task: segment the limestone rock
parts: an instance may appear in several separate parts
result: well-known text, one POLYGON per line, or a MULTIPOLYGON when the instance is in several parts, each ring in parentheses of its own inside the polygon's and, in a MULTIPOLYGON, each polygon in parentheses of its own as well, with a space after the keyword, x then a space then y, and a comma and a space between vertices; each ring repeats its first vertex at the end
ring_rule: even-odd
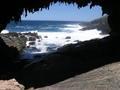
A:
POLYGON ((0 90, 24 90, 24 86, 20 84, 14 79, 9 79, 11 80, 0 80, 0 90))

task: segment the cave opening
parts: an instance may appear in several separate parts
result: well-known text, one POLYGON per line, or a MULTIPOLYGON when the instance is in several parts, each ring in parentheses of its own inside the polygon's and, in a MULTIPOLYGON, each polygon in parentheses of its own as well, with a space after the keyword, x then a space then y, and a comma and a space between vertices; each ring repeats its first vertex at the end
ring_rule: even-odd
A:
MULTIPOLYGON (((32 86, 37 87, 41 87, 55 84, 59 82, 74 76, 76 75, 80 75, 81 74, 97 68, 105 65, 110 63, 117 62, 119 61, 120 57, 119 50, 120 52, 120 44, 118 43, 119 39, 119 27, 119 23, 115 21, 119 21, 119 11, 116 10, 117 4, 115 7, 113 6, 111 0, 110 3, 108 4, 105 3, 110 1, 105 0, 107 1, 104 3, 101 2, 96 4, 102 6, 102 11, 108 14, 108 20, 111 30, 110 35, 112 36, 106 37, 100 40, 96 39, 91 41, 79 42, 74 45, 72 44, 59 49, 58 51, 48 55, 47 57, 43 57, 42 60, 38 60, 31 63, 26 62, 22 63, 13 59, 12 56, 16 58, 14 55, 18 54, 18 51, 14 48, 10 46, 8 47, 4 42, 3 44, 3 40, 0 40, 1 48, 0 46, 1 52, 0 51, 1 58, 5 58, 6 59, 1 59, 1 73, 5 73, 0 78, 4 78, 8 77, 6 75, 15 77, 18 81, 26 86, 30 87, 32 86), (13 73, 11 75, 11 72, 15 72, 13 73), (5 51, 2 50, 5 48, 5 51), (13 60, 12 62, 9 60, 13 60), (10 51, 12 50, 13 52, 10 51)), ((27 10, 30 12, 38 11, 38 8, 39 4, 36 4, 37 8, 33 9, 34 5, 34 2, 30 7, 26 5, 27 9, 20 8, 20 5, 24 5, 25 4, 16 5, 17 8, 10 7, 11 13, 9 13, 3 12, 2 17, 0 17, 0 21, 1 29, 5 28, 6 24, 13 20, 19 21, 22 13, 23 13, 23 11, 27 12, 27 10)), ((50 4, 45 5, 45 3, 41 3, 43 4, 40 4, 40 7, 46 8, 50 4)), ((9 39, 13 39, 18 42, 15 38, 14 36, 18 37, 17 34, 12 33, 12 38, 9 39)), ((71 37, 68 36, 64 38, 66 38, 68 42, 71 37)), ((15 28, 21 28, 23 29, 25 27, 18 26, 15 28)), ((45 35, 44 38, 46 39, 49 37, 45 35)), ((34 41, 34 38, 30 38, 30 40, 34 41)), ((23 34, 20 37, 24 38, 23 34)), ((32 41, 31 45, 35 44, 32 41)), ((35 36, 39 39, 41 37, 35 36)), ((87 4, 83 4, 84 7, 87 4)), ((31 27, 27 28, 31 30, 31 27)), ((12 41, 13 46, 14 41, 12 41)), ((21 42, 18 46, 22 44, 21 42)), ((36 58, 40 57, 42 56, 36 56, 38 57, 36 58)), ((80 7, 82 7, 81 4, 80 7)), ((54 46, 53 43, 52 46, 54 46)), ((22 47, 17 47, 20 48, 22 47)), ((51 49, 50 47, 49 50, 51 49)))
POLYGON ((19 56, 23 56, 25 60, 26 59, 35 59, 32 57, 36 56, 31 54, 35 54, 33 53, 40 54, 45 53, 52 52, 65 45, 72 44, 76 44, 76 43, 98 38, 99 39, 109 36, 110 29, 107 20, 108 16, 106 15, 102 16, 102 11, 100 7, 98 6, 96 6, 91 9, 90 8, 90 4, 84 8, 78 9, 77 5, 69 4, 71 5, 58 3, 54 5, 51 5, 49 9, 50 10, 43 9, 42 11, 34 12, 36 13, 32 13, 26 12, 28 13, 26 17, 26 13, 24 11, 21 17, 21 22, 16 23, 12 22, 11 23, 7 25, 6 29, 1 32, 2 33, 9 33, 9 32, 14 35, 13 33, 22 33, 19 35, 15 35, 19 37, 21 34, 26 38, 24 42, 26 44, 22 44, 20 45, 25 45, 25 51, 19 56), (23 53, 27 54, 27 57, 25 54, 25 57, 23 53), (31 57, 29 55, 30 53, 31 57))

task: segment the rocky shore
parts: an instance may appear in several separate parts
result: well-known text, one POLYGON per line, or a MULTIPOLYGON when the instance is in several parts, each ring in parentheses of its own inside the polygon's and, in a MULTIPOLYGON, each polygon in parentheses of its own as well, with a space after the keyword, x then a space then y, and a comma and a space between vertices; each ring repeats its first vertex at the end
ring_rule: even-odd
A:
POLYGON ((109 25, 108 22, 108 16, 107 15, 102 17, 89 22, 85 23, 85 27, 80 30, 86 31, 84 30, 88 30, 95 29, 97 28, 97 30, 101 31, 101 33, 102 35, 110 33, 111 30, 109 25))
POLYGON ((32 36, 37 37, 36 34, 32 33, 19 33, 11 32, 9 33, 1 33, 0 36, 0 52, 1 50, 0 55, 0 79, 5 79, 10 77, 14 77, 14 73, 15 73, 21 69, 23 68, 26 63, 30 63, 26 61, 21 61, 20 58, 20 53, 23 52, 24 48, 26 48, 27 35, 28 36, 32 36))
POLYGON ((24 47, 25 49, 26 44, 26 40, 25 36, 19 33, 10 33, 6 34, 0 34, 0 37, 4 40, 5 44, 9 46, 10 47, 16 47, 18 51, 21 51, 24 47))
MULTIPOLYGON (((48 90, 46 89, 53 90, 101 90, 101 88, 104 90, 119 90, 119 84, 120 80, 119 79, 120 74, 118 68, 120 67, 119 63, 120 55, 119 50, 120 52, 120 44, 118 43, 120 36, 116 36, 112 36, 106 37, 102 39, 96 39, 88 41, 83 42, 79 42, 75 44, 70 44, 60 48, 55 52, 49 54, 44 57, 39 59, 36 61, 32 61, 29 63, 23 64, 20 66, 20 63, 16 63, 12 64, 7 60, 8 63, 10 63, 10 66, 6 65, 5 66, 3 69, 6 67, 11 69, 16 68, 14 75, 14 76, 9 78, 9 79, 14 78, 16 79, 16 83, 18 82, 23 85, 24 85, 24 89, 17 84, 18 87, 16 87, 16 84, 11 84, 14 83, 14 79, 11 83, 11 80, 4 81, 2 78, 2 82, 1 80, 3 86, 0 86, 0 87, 5 88, 9 83, 14 87, 19 88, 14 90, 22 90, 26 89, 31 90, 48 90), (18 67, 22 67, 23 68, 17 68, 18 67)), ((3 89, 3 90, 7 90, 8 89, 13 90, 10 85, 7 89, 3 89)), ((14 45, 12 42, 9 46, 14 45)), ((3 39, 6 36, 2 35, 3 39)), ((8 40, 9 42, 9 39, 5 39, 3 40, 8 40)), ((19 49, 20 47, 18 43, 19 49)), ((33 40, 33 38, 30 39, 33 40)), ((6 63, 7 62, 3 63, 6 64, 6 63)))
POLYGON ((117 72, 119 72, 118 67, 119 67, 119 63, 113 64, 111 63, 118 62, 119 62, 120 56, 120 52, 119 54, 120 49, 120 45, 118 42, 120 36, 112 37, 110 36, 100 40, 94 40, 83 42, 78 43, 73 45, 74 44, 68 45, 58 49, 59 50, 55 52, 50 54, 43 58, 38 60, 39 61, 35 62, 34 61, 24 67, 24 69, 20 71, 16 77, 17 81, 21 83, 27 88, 33 87, 34 88, 37 90, 44 90, 48 89, 53 90, 66 90, 68 87, 68 90, 101 90, 101 88, 104 90, 119 90, 118 84, 114 84, 114 82, 119 82, 119 79, 116 79, 119 77, 119 73, 115 73, 117 72), (104 66, 108 64, 110 65, 106 66, 104 66), (100 84, 103 83, 103 85, 100 84), (109 68, 110 66, 110 70, 109 68))
POLYGON ((23 50, 25 48, 30 45, 32 45, 33 42, 34 44, 36 39, 40 39, 40 37, 36 34, 38 33, 29 33, 31 32, 26 33, 22 33, 10 32, 11 33, 4 34, 0 34, 1 39, 3 39, 3 40, 8 47, 13 47, 17 48, 17 49, 19 52, 23 50), (27 45, 26 43, 27 41, 32 41, 27 45))

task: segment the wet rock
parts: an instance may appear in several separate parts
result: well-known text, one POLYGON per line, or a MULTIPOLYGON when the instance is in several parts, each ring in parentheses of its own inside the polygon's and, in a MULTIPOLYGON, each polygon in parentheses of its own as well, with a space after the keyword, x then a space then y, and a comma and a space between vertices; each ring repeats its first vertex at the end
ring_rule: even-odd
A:
POLYGON ((81 41, 78 40, 73 41, 77 43, 81 41))
POLYGON ((44 36, 44 38, 48 38, 48 36, 44 36))
POLYGON ((55 51, 57 47, 55 46, 51 47, 47 47, 47 51, 50 52, 55 51))
POLYGON ((29 41, 35 41, 37 39, 35 37, 31 36, 30 36, 28 40, 29 41))
POLYGON ((72 37, 69 36, 65 37, 65 39, 72 39, 70 38, 72 37))
POLYGON ((42 39, 42 37, 40 36, 36 36, 37 39, 42 39))
POLYGON ((0 34, 0 36, 4 41, 6 44, 7 45, 10 47, 15 47, 19 50, 17 51, 22 51, 23 49, 24 47, 25 49, 27 38, 25 36, 19 33, 9 33, 7 34, 0 34))
POLYGON ((28 45, 35 45, 35 42, 33 41, 28 43, 30 44, 28 45))
POLYGON ((38 40, 38 42, 41 42, 41 40, 38 40))
POLYGON ((70 40, 65 41, 68 42, 70 42, 70 40))

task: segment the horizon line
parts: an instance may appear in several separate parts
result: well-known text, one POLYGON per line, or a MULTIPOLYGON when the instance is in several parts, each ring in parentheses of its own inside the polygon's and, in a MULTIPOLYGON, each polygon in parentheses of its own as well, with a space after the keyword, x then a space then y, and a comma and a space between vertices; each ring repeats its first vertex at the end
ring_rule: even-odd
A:
POLYGON ((78 20, 80 21, 76 20, 33 20, 35 19, 31 20, 25 19, 21 19, 21 21, 65 21, 78 22, 90 22, 88 21, 83 21, 81 20, 82 21, 78 20))

